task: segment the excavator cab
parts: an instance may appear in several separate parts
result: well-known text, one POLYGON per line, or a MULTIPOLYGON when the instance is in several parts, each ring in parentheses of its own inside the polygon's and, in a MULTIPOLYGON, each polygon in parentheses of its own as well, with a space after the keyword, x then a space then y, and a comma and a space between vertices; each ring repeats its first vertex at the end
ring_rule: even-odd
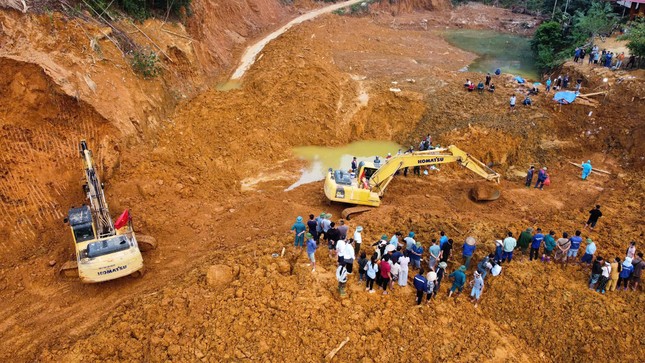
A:
POLYGON ((86 205, 85 206, 70 209, 68 215, 68 220, 71 227, 75 243, 84 242, 89 240, 96 239, 96 235, 92 221, 92 217, 90 207, 86 205))

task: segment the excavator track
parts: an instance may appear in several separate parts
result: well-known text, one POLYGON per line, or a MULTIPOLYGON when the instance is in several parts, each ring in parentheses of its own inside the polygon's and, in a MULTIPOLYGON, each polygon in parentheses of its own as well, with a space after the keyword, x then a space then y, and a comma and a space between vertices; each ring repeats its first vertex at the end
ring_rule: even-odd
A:
POLYGON ((344 219, 349 220, 350 220, 351 216, 356 214, 365 212, 373 209, 375 207, 361 206, 355 206, 357 207, 352 207, 344 209, 341 214, 344 219))

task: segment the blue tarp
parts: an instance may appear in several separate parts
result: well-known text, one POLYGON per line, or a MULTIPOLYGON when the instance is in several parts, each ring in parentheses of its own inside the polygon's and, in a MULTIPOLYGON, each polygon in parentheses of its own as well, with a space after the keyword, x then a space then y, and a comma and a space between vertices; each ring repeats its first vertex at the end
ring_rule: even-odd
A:
POLYGON ((494 73, 497 75, 500 75, 501 73, 501 69, 497 68, 494 73))
POLYGON ((562 91, 555 93, 553 100, 561 104, 568 104, 573 103, 577 96, 575 92, 569 91, 562 91))
POLYGON ((523 77, 517 76, 516 75, 515 80, 520 84, 521 84, 525 83, 525 79, 521 78, 523 77))

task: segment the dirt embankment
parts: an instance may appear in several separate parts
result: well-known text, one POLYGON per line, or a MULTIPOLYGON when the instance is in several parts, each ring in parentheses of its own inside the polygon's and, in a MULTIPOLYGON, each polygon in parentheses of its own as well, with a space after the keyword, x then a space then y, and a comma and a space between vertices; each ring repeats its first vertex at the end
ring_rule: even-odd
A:
MULTIPOLYGON (((57 278, 48 260, 64 261, 70 254, 68 231, 46 221, 41 235, 26 242, 27 247, 5 257, 12 267, 0 269, 0 290, 5 298, 0 305, 0 335, 7 348, 0 350, 0 358, 49 361, 112 360, 141 361, 318 360, 348 335, 351 342, 338 354, 338 360, 372 362, 403 359, 415 362, 456 360, 465 361, 575 361, 592 357, 610 361, 615 353, 600 344, 567 346, 555 337, 574 326, 575 341, 596 341, 605 327, 614 328, 616 348, 624 353, 626 361, 636 360, 641 352, 630 348, 644 332, 634 321, 643 302, 643 294, 596 294, 586 288, 587 272, 573 266, 564 270, 522 262, 509 266, 500 278, 489 283, 480 309, 475 309, 461 298, 456 303, 441 296, 431 307, 413 308, 411 289, 399 289, 387 297, 366 294, 362 286, 350 282, 350 299, 337 299, 332 263, 322 248, 318 253, 319 269, 312 275, 304 254, 291 254, 289 228, 294 217, 327 210, 337 219, 343 206, 327 204, 318 182, 283 192, 298 175, 300 163, 292 158, 288 148, 301 145, 338 145, 358 139, 387 139, 416 144, 420 136, 430 133, 442 144, 453 143, 490 163, 505 175, 500 200, 479 205, 468 198, 468 191, 476 178, 457 166, 444 166, 428 177, 397 178, 391 183, 381 207, 352 219, 350 227, 365 226, 365 242, 376 240, 383 233, 414 229, 425 247, 443 229, 457 241, 456 254, 465 236, 472 235, 480 241, 475 260, 492 250, 492 241, 510 230, 515 232, 530 226, 569 232, 581 227, 590 205, 601 203, 605 214, 597 231, 591 233, 603 255, 623 255, 626 240, 643 238, 641 207, 645 193, 640 170, 624 169, 618 161, 619 151, 606 150, 602 143, 588 142, 579 133, 587 124, 585 107, 553 109, 550 99, 536 97, 536 106, 507 113, 507 98, 519 89, 511 79, 496 77, 497 93, 480 95, 463 91, 463 78, 478 79, 483 75, 456 72, 475 56, 448 46, 431 27, 402 29, 383 25, 378 19, 329 16, 299 26, 265 48, 239 88, 227 92, 207 91, 181 106, 176 115, 156 134, 136 144, 121 144, 117 171, 108 179, 107 194, 113 213, 131 207, 137 228, 156 237, 160 248, 144 256, 148 274, 139 280, 125 279, 89 286, 57 278), (544 191, 523 188, 518 176, 531 162, 549 166, 553 184, 544 191), (584 184, 566 160, 584 158, 613 173, 612 177, 595 176, 584 184), (212 263, 235 266, 225 284, 208 284, 207 270, 212 263), (253 191, 241 191, 240 180, 266 175, 253 191), (55 229, 44 248, 34 251, 37 241, 55 229), (285 258, 270 257, 287 246, 285 258), (409 341, 419 341, 423 349, 416 351, 409 341), (615 330, 628 325, 634 330, 615 330)), ((52 170, 68 178, 70 200, 82 200, 82 194, 71 195, 79 170, 75 165, 75 123, 64 131, 71 132, 67 171, 52 170)), ((4 88, 20 106, 20 71, 4 88)), ((35 72, 27 78, 44 90, 53 82, 35 72)), ((604 114, 609 128, 627 97, 615 98, 616 113, 604 114)), ((11 166, 16 173, 32 163, 29 153, 22 162, 11 166)), ((44 155, 33 154, 33 169, 47 164, 44 155)), ((50 93, 33 91, 72 106, 73 99, 56 98, 50 93)), ((12 106, 12 118, 19 120, 19 108, 12 106)), ((461 262, 457 255, 450 264, 451 270, 461 262)), ((115 165, 115 160, 104 160, 101 165, 115 165)), ((25 143, 16 141, 9 150, 25 143)))
POLYGON ((3 166, 3 228, 10 240, 29 248, 29 244, 19 243, 21 239, 50 240, 47 224, 59 222, 69 206, 81 200, 77 192, 70 198, 70 187, 78 184, 77 142, 84 138, 88 140, 103 168, 102 177, 108 183, 113 168, 118 165, 118 156, 121 148, 133 145, 143 139, 152 139, 179 102, 211 84, 213 77, 230 68, 244 42, 289 16, 290 10, 279 1, 250 1, 235 5, 227 1, 194 1, 195 15, 188 18, 188 30, 181 25, 150 20, 138 25, 125 20, 113 23, 114 29, 84 14, 71 15, 70 9, 63 7, 64 13, 57 12, 24 14, 10 10, 0 10, 0 64, 3 76, 0 92, 3 107, 0 122, 3 134, 2 151, 5 162, 3 166), (130 64, 131 56, 123 53, 132 43, 157 51, 162 72, 157 78, 147 80, 135 74, 130 64), (127 43, 117 37, 116 28, 129 38, 127 43))

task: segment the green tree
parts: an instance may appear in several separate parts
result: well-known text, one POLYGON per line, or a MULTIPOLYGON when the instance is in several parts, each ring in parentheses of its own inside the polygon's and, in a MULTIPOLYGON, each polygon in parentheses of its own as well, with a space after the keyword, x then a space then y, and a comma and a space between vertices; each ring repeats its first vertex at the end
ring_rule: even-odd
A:
POLYGON ((604 2, 594 1, 585 14, 581 10, 576 11, 573 20, 573 42, 582 42, 598 34, 609 33, 618 22, 618 15, 612 11, 613 9, 609 2, 604 2))
POLYGON ((535 53, 536 59, 536 64, 540 69, 545 70, 559 65, 566 56, 563 51, 564 51, 568 44, 564 41, 562 27, 559 22, 550 21, 541 24, 536 31, 532 40, 531 41, 531 46, 535 53))
POLYGON ((645 19, 641 19, 633 23, 633 24, 629 29, 627 33, 618 39, 628 40, 627 46, 631 54, 635 56, 641 57, 645 56, 645 19))

